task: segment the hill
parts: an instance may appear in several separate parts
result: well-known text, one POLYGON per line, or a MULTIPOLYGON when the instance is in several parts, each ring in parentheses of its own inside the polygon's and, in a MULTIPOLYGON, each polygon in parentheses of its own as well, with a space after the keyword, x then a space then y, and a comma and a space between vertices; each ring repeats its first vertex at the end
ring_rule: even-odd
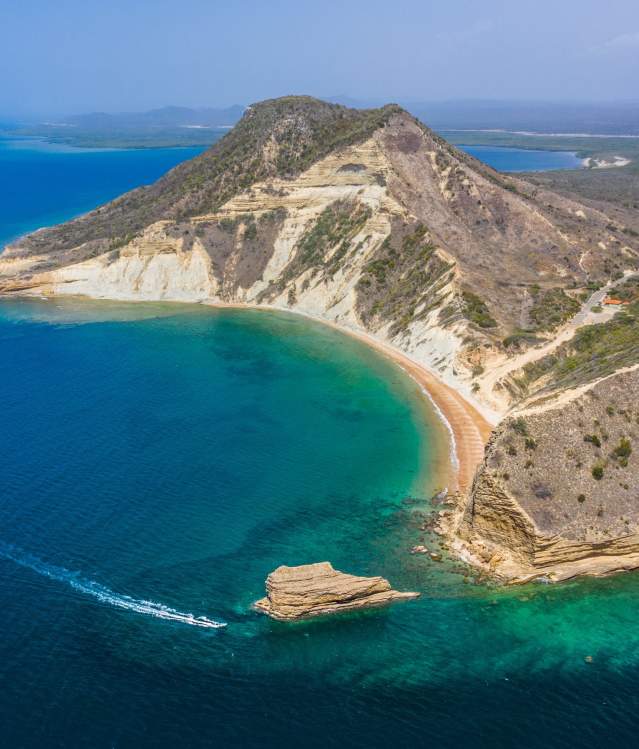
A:
MULTIPOLYGON (((589 360, 576 362, 577 378, 565 380, 553 363, 592 322, 615 326, 622 319, 597 309, 607 287, 637 270, 639 237, 619 219, 594 206, 587 206, 520 179, 498 173, 452 146, 396 104, 362 111, 305 97, 286 97, 250 106, 234 129, 199 157, 176 167, 156 183, 131 192, 73 221, 27 236, 8 248, 0 261, 0 293, 75 294, 121 299, 156 299, 256 304, 299 311, 371 335, 401 351, 449 384, 493 421, 531 407, 539 397, 561 409, 575 394, 636 361, 634 351, 616 361, 607 350, 599 355, 609 362, 596 369, 589 360), (533 378, 530 366, 543 369, 533 378)), ((477 549, 490 534, 466 512, 463 536, 477 549)), ((634 320, 617 345, 637 335, 634 320)), ((514 494, 511 498, 523 518, 527 511, 514 494)), ((560 533, 562 528, 551 523, 543 533, 560 533)))

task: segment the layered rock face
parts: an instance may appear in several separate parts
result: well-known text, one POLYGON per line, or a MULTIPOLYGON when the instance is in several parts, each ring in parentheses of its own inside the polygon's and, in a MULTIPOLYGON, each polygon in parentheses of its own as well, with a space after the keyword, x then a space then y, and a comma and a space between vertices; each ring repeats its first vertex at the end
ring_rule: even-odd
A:
POLYGON ((138 189, 69 223, 34 233, 13 244, 0 256, 0 293, 75 294, 114 299, 244 303, 296 310, 377 336, 435 371, 493 418, 511 404, 510 393, 488 378, 496 362, 509 358, 500 341, 523 325, 542 337, 574 310, 576 296, 587 282, 601 281, 633 264, 639 253, 639 242, 605 214, 493 170, 451 146, 399 107, 391 105, 375 110, 353 110, 304 97, 287 97, 254 105, 231 132, 204 154, 175 168, 155 184, 138 189), (550 322, 542 312, 552 306, 560 311, 550 322))
POLYGON ((334 569, 329 561, 293 567, 281 566, 269 575, 266 582, 267 596, 255 603, 256 609, 278 620, 293 620, 330 614, 357 609, 387 605, 395 601, 416 598, 420 593, 394 591, 387 580, 381 577, 360 577, 340 572, 334 569))
POLYGON ((459 549, 507 580, 519 582, 538 577, 559 580, 582 574, 599 575, 639 567, 639 368, 607 377, 577 397, 532 408, 506 420, 495 431, 486 449, 486 459, 478 472, 458 529, 459 549))

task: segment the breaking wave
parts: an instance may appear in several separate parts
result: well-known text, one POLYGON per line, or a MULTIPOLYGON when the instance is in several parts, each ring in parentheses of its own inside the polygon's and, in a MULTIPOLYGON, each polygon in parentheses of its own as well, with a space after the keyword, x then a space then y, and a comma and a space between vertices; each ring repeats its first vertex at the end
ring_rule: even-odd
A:
POLYGON ((49 578, 66 584, 78 592, 91 596, 103 603, 132 612, 203 628, 222 628, 227 626, 225 622, 213 620, 203 616, 196 616, 191 613, 185 613, 156 602, 142 599, 136 599, 126 595, 121 595, 96 582, 82 578, 80 574, 55 565, 48 564, 38 558, 23 551, 16 547, 0 542, 0 557, 10 560, 39 574, 49 578))

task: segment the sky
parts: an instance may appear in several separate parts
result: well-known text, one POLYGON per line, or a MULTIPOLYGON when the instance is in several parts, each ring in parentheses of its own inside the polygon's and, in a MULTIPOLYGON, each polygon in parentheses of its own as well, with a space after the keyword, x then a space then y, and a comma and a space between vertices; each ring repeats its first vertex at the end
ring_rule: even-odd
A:
POLYGON ((379 102, 472 99, 589 101, 639 99, 639 0, 265 0, 24 0, 0 0, 0 115, 135 111, 168 105, 225 107, 292 93, 327 97, 342 96, 379 102))

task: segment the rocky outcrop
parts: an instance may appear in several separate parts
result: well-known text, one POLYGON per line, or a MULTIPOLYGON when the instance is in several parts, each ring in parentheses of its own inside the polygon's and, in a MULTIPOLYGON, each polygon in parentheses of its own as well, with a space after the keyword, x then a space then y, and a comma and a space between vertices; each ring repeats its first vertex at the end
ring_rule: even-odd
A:
POLYGON ((292 567, 280 566, 269 575, 266 581, 267 596, 255 602, 255 608, 275 619, 285 621, 318 616, 363 608, 382 606, 398 600, 404 600, 419 597, 419 593, 394 591, 387 580, 381 577, 360 577, 340 572, 334 569, 329 561, 292 567))
POLYGON ((483 566, 509 582, 522 582, 535 578, 561 580, 583 574, 600 575, 639 567, 639 407, 639 368, 604 379, 576 398, 547 404, 506 420, 497 428, 487 446, 485 459, 476 476, 466 505, 460 509, 457 528, 453 532, 455 548, 470 561, 483 566))

